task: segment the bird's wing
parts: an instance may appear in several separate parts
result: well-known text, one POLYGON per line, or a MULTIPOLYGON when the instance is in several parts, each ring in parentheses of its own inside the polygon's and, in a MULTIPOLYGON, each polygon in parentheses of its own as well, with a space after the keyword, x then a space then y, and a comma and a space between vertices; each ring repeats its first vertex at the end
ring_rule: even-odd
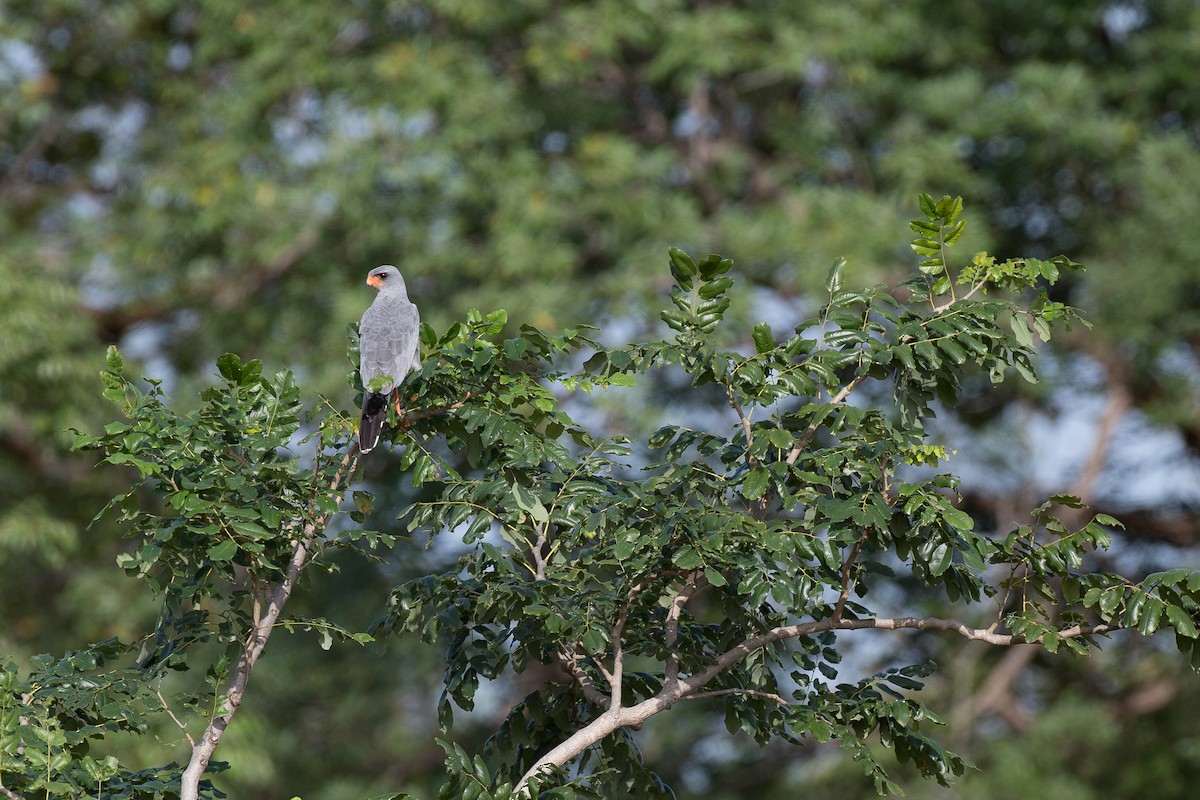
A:
POLYGON ((393 382, 383 387, 385 393, 402 381, 406 374, 419 363, 419 315, 416 308, 412 303, 406 301, 398 303, 373 303, 364 314, 360 323, 360 372, 364 387, 374 378, 381 375, 391 376, 393 382))

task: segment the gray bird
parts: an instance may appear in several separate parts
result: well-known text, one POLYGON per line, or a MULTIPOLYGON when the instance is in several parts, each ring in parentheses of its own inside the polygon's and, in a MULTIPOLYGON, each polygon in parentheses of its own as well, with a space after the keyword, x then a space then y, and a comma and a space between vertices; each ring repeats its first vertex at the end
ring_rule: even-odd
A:
POLYGON ((383 265, 370 271, 365 282, 379 293, 360 320, 360 375, 364 390, 359 433, 359 448, 362 453, 368 453, 377 445, 387 414, 388 395, 393 394, 399 412, 399 385, 410 371, 419 366, 419 312, 409 300, 403 278, 395 266, 383 265), (369 389, 370 381, 379 376, 388 376, 379 393, 369 389))

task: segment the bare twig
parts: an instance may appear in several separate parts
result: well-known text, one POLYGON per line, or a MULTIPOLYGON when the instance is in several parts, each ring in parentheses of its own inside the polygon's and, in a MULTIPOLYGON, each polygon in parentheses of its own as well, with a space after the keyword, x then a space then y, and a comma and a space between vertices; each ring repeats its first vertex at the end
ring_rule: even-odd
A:
POLYGON ((190 745, 194 748, 196 743, 190 732, 183 722, 177 717, 170 707, 160 690, 156 688, 155 693, 163 707, 171 719, 183 733, 190 745))
MULTIPOLYGON (((792 449, 787 457, 786 462, 789 466, 793 465, 815 434, 819 427, 820 420, 814 420, 797 439, 792 449)), ((832 406, 842 403, 859 384, 865 379, 866 375, 858 375, 848 383, 829 401, 832 406)))
POLYGON ((789 701, 779 694, 750 689, 734 688, 721 689, 695 693, 682 698, 684 700, 695 700, 730 695, 741 695, 759 697, 771 700, 785 706, 790 705, 789 701))
MULTIPOLYGON (((309 550, 313 547, 332 514, 328 513, 319 519, 313 518, 304 524, 301 535, 294 544, 284 578, 272 592, 265 610, 260 609, 256 596, 254 624, 243 647, 227 689, 225 704, 220 713, 214 715, 201 738, 193 747, 191 758, 181 777, 181 800, 198 800, 200 780, 225 731, 242 702, 251 673, 260 657, 301 572, 308 562, 309 550)), ((328 491, 337 492, 345 478, 353 473, 358 454, 357 445, 351 445, 335 472, 328 491)))
POLYGON ((746 443, 747 459, 751 467, 755 466, 756 460, 751 453, 752 443, 752 433, 750 419, 744 412, 737 401, 731 386, 726 383, 725 387, 728 397, 730 405, 739 417, 743 431, 746 443))
POLYGON ((707 579, 701 571, 696 570, 686 575, 680 589, 672 600, 667 612, 664 628, 664 644, 667 652, 664 679, 667 684, 677 682, 679 669, 678 652, 674 649, 677 641, 680 618, 683 610, 687 603, 695 593, 708 584, 707 579))
POLYGON ((986 286, 987 280, 982 280, 976 284, 965 294, 961 297, 957 298, 952 297, 949 301, 939 306, 933 308, 934 313, 941 313, 952 307, 955 303, 967 300, 986 286))
POLYGON ((419 420, 451 412, 460 409, 470 400, 476 396, 476 392, 468 392, 463 398, 447 406, 421 410, 422 411, 411 411, 405 410, 401 417, 401 422, 419 420))
POLYGON ((841 568, 841 588, 832 618, 839 622, 842 618, 845 606, 852 589, 851 584, 852 571, 867 536, 865 529, 856 542, 841 568))

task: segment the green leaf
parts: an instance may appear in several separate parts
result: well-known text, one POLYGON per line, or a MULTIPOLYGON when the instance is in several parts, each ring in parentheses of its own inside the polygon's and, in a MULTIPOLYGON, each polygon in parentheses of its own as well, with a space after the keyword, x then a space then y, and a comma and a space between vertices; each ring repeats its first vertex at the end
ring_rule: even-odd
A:
POLYGON ((756 500, 764 495, 769 484, 770 478, 770 472, 764 467, 759 467, 753 468, 742 483, 742 493, 745 498, 749 500, 756 500))
POLYGON ((711 567, 706 567, 704 571, 706 578, 711 585, 715 587, 721 587, 727 585, 727 579, 718 571, 711 567))
POLYGON ((214 545, 210 546, 207 551, 208 558, 215 562, 221 562, 228 561, 236 555, 238 548, 236 541, 229 539, 224 539, 214 545))
POLYGON ((695 262, 686 252, 676 247, 672 247, 668 249, 671 271, 678 284, 686 290, 690 290, 692 286, 692 280, 698 272, 695 262))
POLYGON ((529 513, 536 522, 543 523, 549 519, 548 512, 538 497, 524 486, 514 483, 511 488, 513 496, 518 508, 529 513))
POLYGON ((950 567, 953 557, 953 552, 948 544, 943 543, 936 546, 931 553, 929 559, 929 568, 931 575, 936 577, 942 575, 950 567))
POLYGON ((932 198, 929 194, 921 193, 918 197, 920 209, 930 220, 935 220, 938 216, 935 209, 935 204, 932 198))
POLYGON ((769 324, 765 322, 760 322, 753 327, 752 337, 758 354, 766 353, 772 350, 777 346, 769 324))
POLYGON ((224 378, 232 383, 239 383, 242 373, 242 362, 240 357, 233 353, 225 353, 218 358, 216 364, 220 373, 224 378))
POLYGON ((827 292, 831 295, 835 294, 840 291, 842 286, 843 272, 847 262, 844 258, 839 257, 834 261, 827 274, 825 285, 827 292))
POLYGON ((1019 344, 1023 347, 1029 349, 1033 347, 1033 334, 1024 316, 1020 314, 1013 314, 1010 320, 1010 326, 1019 344))
POLYGON ((703 559, 693 546, 689 545, 683 545, 676 553, 673 559, 673 563, 682 569, 688 570, 697 568, 703 564, 703 559))
POLYGON ((109 345, 106 352, 106 365, 108 370, 115 375, 119 376, 123 373, 124 367, 124 360, 115 345, 109 345))
POLYGON ((793 445, 794 441, 793 434, 786 430, 781 428, 771 428, 768 433, 768 440, 770 444, 778 449, 783 450, 790 449, 793 445))
MULTIPOLYGON (((944 239, 945 244, 952 245, 957 242, 964 232, 967 220, 963 219, 958 221, 946 235, 944 239)), ((961 213, 961 197, 960 199, 959 209, 961 213)))

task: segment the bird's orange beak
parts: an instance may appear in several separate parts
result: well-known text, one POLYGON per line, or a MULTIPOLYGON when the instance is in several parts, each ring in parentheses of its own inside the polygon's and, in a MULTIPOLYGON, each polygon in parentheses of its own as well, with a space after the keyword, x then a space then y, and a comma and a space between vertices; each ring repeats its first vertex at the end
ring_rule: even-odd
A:
POLYGON ((373 288, 377 288, 381 285, 383 281, 377 276, 371 274, 366 281, 367 285, 373 288))

